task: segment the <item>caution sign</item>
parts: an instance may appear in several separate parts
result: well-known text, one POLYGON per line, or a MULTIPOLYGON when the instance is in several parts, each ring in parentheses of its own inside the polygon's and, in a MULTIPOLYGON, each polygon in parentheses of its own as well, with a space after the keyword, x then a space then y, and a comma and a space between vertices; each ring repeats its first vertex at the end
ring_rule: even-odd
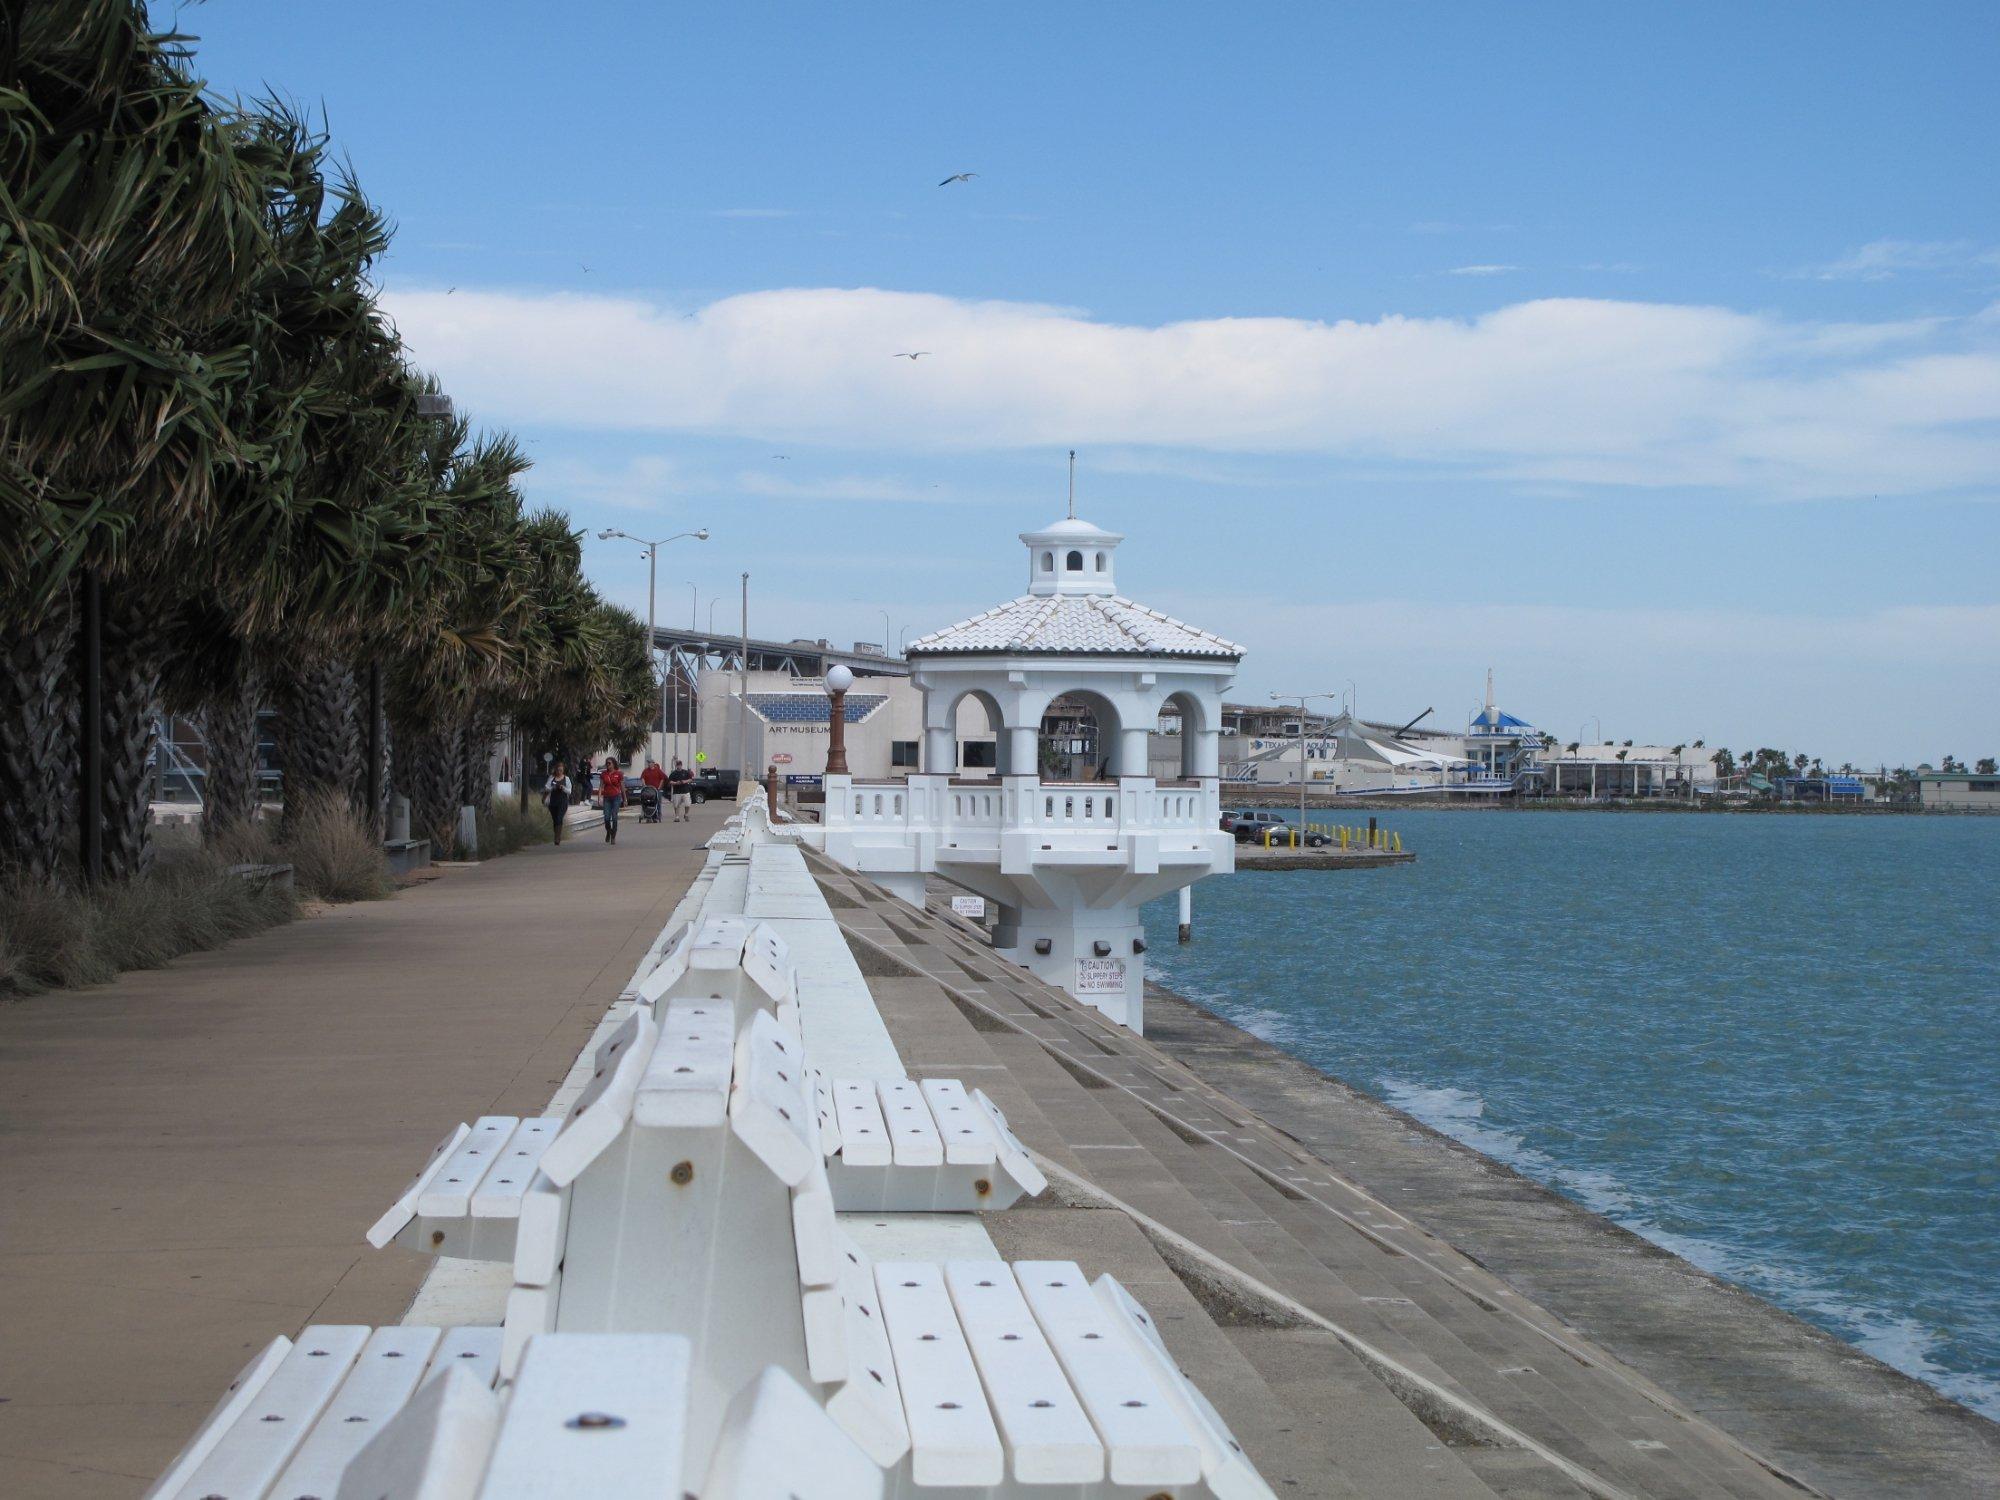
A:
POLYGON ((983 920, 985 913, 985 899, 977 896, 960 896, 956 895, 951 898, 952 909, 955 915, 975 920, 983 920))
POLYGON ((1126 988, 1126 965, 1122 958, 1083 957, 1078 959, 1077 983, 1073 992, 1077 995, 1122 995, 1126 988))

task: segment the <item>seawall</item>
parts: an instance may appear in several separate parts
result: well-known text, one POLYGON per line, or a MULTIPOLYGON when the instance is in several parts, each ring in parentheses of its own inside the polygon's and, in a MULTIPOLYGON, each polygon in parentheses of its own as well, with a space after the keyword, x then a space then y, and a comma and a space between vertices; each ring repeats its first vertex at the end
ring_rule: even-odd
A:
POLYGON ((1758 1453, 1833 1496, 1964 1496, 2000 1494, 2000 1427, 1901 1372, 1281 1050, 1167 989, 1148 985, 1145 1038, 1368 1190, 1388 1201, 1758 1453))

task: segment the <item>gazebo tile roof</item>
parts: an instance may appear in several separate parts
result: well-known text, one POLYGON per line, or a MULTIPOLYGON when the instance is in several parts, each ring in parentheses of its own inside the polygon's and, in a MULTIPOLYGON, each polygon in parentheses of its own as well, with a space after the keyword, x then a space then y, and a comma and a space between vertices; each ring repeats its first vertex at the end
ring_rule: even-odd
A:
POLYGON ((1134 655, 1238 659, 1245 651, 1233 642, 1117 595, 1059 595, 1025 595, 954 625, 909 641, 908 655, 984 652, 1026 654, 1134 655))

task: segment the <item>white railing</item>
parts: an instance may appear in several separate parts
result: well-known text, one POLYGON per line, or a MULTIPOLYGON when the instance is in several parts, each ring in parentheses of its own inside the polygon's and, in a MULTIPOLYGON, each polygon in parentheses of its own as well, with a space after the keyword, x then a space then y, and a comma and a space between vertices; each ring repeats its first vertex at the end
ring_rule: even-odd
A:
POLYGON ((897 781, 893 783, 856 783, 829 791, 825 819, 828 827, 930 829, 952 842, 962 835, 992 835, 1008 828, 1035 828, 1093 834, 1196 830, 1216 827, 1218 803, 1215 789, 1196 783, 1156 785, 1109 782, 972 785, 897 781))

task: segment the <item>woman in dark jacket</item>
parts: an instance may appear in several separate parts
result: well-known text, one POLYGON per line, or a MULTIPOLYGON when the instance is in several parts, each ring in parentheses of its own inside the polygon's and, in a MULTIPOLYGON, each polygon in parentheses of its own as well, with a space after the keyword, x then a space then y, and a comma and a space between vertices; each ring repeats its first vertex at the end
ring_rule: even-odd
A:
POLYGON ((573 787, 563 762, 553 763, 544 793, 544 800, 552 817, 554 843, 561 844, 567 814, 572 797, 573 787))

